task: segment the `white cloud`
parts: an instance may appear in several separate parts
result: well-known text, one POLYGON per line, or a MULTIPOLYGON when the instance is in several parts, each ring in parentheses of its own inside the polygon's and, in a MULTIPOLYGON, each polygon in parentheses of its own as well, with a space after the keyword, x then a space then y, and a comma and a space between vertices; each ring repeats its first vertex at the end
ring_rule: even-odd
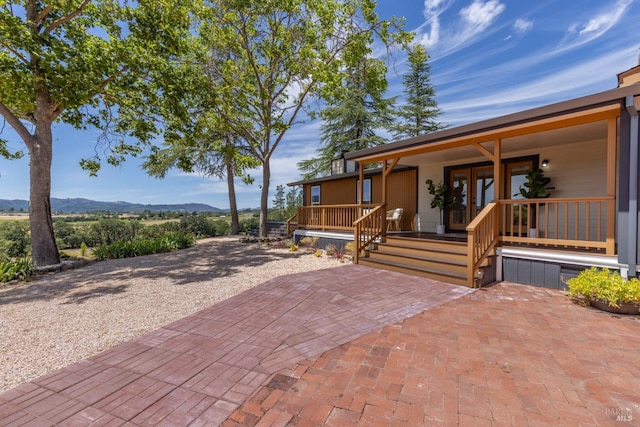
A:
POLYGON ((429 49, 433 60, 444 57, 480 40, 495 30, 490 28, 505 9, 505 5, 498 0, 475 0, 467 6, 458 11, 459 19, 451 25, 443 26, 440 19, 441 15, 451 6, 453 0, 425 0, 424 14, 426 19, 425 23, 416 30, 418 41, 429 49))
POLYGON ((613 27, 623 18, 625 13, 634 0, 617 0, 614 6, 609 5, 605 7, 601 13, 591 18, 585 23, 572 23, 568 28, 566 37, 561 46, 560 50, 566 50, 583 45, 600 37, 609 31, 613 27))
MULTIPOLYGON (((500 90, 493 90, 487 87, 487 92, 477 93, 476 97, 457 101, 440 103, 440 107, 447 113, 443 120, 455 125, 502 115, 578 96, 589 94, 609 88, 615 87, 616 75, 622 69, 631 66, 632 58, 635 47, 626 47, 596 58, 559 69, 540 78, 524 83, 508 85, 501 84, 500 90)), ((477 82, 477 75, 472 81, 477 82)))
POLYGON ((505 9, 505 5, 496 0, 491 0, 484 2, 481 0, 474 0, 472 4, 460 10, 459 14, 468 25, 465 29, 472 34, 476 34, 489 26, 505 9))
POLYGON ((614 9, 603 13, 589 20, 579 32, 580 35, 601 34, 605 32, 617 23, 632 2, 632 0, 617 0, 615 8, 614 9))
POLYGON ((513 26, 514 30, 519 34, 523 34, 527 32, 532 29, 534 22, 533 20, 528 20, 520 18, 515 21, 515 22, 513 26))

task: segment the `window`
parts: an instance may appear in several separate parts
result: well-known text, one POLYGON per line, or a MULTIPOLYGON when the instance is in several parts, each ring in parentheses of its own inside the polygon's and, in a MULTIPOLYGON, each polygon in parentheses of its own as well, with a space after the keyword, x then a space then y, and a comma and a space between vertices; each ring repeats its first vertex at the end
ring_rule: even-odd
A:
POLYGON ((320 205, 320 188, 322 188, 318 185, 311 187, 311 205, 320 205))
MULTIPOLYGON (((371 191, 371 180, 369 177, 368 179, 364 179, 363 184, 363 189, 364 197, 362 201, 362 204, 371 204, 372 202, 371 191)), ((357 198, 356 203, 360 203, 360 182, 358 179, 356 182, 356 190, 357 198)))

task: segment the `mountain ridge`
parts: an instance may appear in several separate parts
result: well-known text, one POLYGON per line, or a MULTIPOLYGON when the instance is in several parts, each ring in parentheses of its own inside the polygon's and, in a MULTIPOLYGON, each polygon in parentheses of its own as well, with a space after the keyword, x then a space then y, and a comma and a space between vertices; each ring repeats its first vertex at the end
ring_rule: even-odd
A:
MULTIPOLYGON (((84 198, 69 198, 65 199, 51 198, 51 208, 53 213, 77 213, 100 212, 125 213, 140 213, 146 211, 150 211, 154 212, 165 211, 208 212, 227 212, 229 209, 222 209, 201 203, 167 204, 148 204, 132 203, 124 201, 106 202, 92 200, 84 198)), ((17 199, 0 199, 0 211, 28 211, 28 201, 17 199)))

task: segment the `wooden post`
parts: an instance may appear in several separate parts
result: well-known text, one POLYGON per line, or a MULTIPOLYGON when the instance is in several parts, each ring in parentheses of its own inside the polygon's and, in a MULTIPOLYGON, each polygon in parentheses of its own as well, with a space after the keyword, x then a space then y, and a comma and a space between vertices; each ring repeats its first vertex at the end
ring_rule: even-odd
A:
POLYGON ((494 142, 494 151, 493 155, 494 173, 494 202, 500 200, 501 196, 503 183, 501 171, 501 139, 496 139, 494 142))
POLYGON ((613 199, 608 200, 606 206, 606 246, 605 253, 608 255, 615 255, 615 212, 616 176, 616 156, 617 134, 617 118, 613 117, 608 119, 607 150, 607 195, 613 199))

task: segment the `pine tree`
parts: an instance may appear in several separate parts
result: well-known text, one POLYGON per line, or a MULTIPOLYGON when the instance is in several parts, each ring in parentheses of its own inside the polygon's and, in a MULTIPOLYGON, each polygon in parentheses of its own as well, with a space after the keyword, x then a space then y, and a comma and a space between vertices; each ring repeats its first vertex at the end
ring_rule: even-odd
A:
POLYGON ((408 59, 409 70, 403 77, 405 104, 399 107, 396 112, 398 119, 398 124, 393 127, 394 136, 395 140, 410 138, 444 129, 448 126, 437 121, 437 117, 443 112, 437 106, 435 99, 435 90, 430 81, 430 71, 429 56, 425 47, 421 45, 415 45, 409 50, 408 59))
POLYGON ((283 185, 277 185, 275 196, 273 201, 274 215, 273 215, 275 220, 280 221, 284 220, 286 203, 285 196, 285 190, 283 185))
POLYGON ((320 113, 324 121, 321 132, 321 142, 322 147, 317 150, 317 157, 299 162, 298 166, 305 180, 330 174, 332 160, 339 157, 341 153, 373 147, 384 143, 385 139, 378 134, 381 129, 390 129, 394 123, 392 114, 394 99, 384 97, 387 87, 386 73, 387 68, 382 60, 364 57, 349 69, 345 83, 345 95, 338 99, 331 105, 320 113))

